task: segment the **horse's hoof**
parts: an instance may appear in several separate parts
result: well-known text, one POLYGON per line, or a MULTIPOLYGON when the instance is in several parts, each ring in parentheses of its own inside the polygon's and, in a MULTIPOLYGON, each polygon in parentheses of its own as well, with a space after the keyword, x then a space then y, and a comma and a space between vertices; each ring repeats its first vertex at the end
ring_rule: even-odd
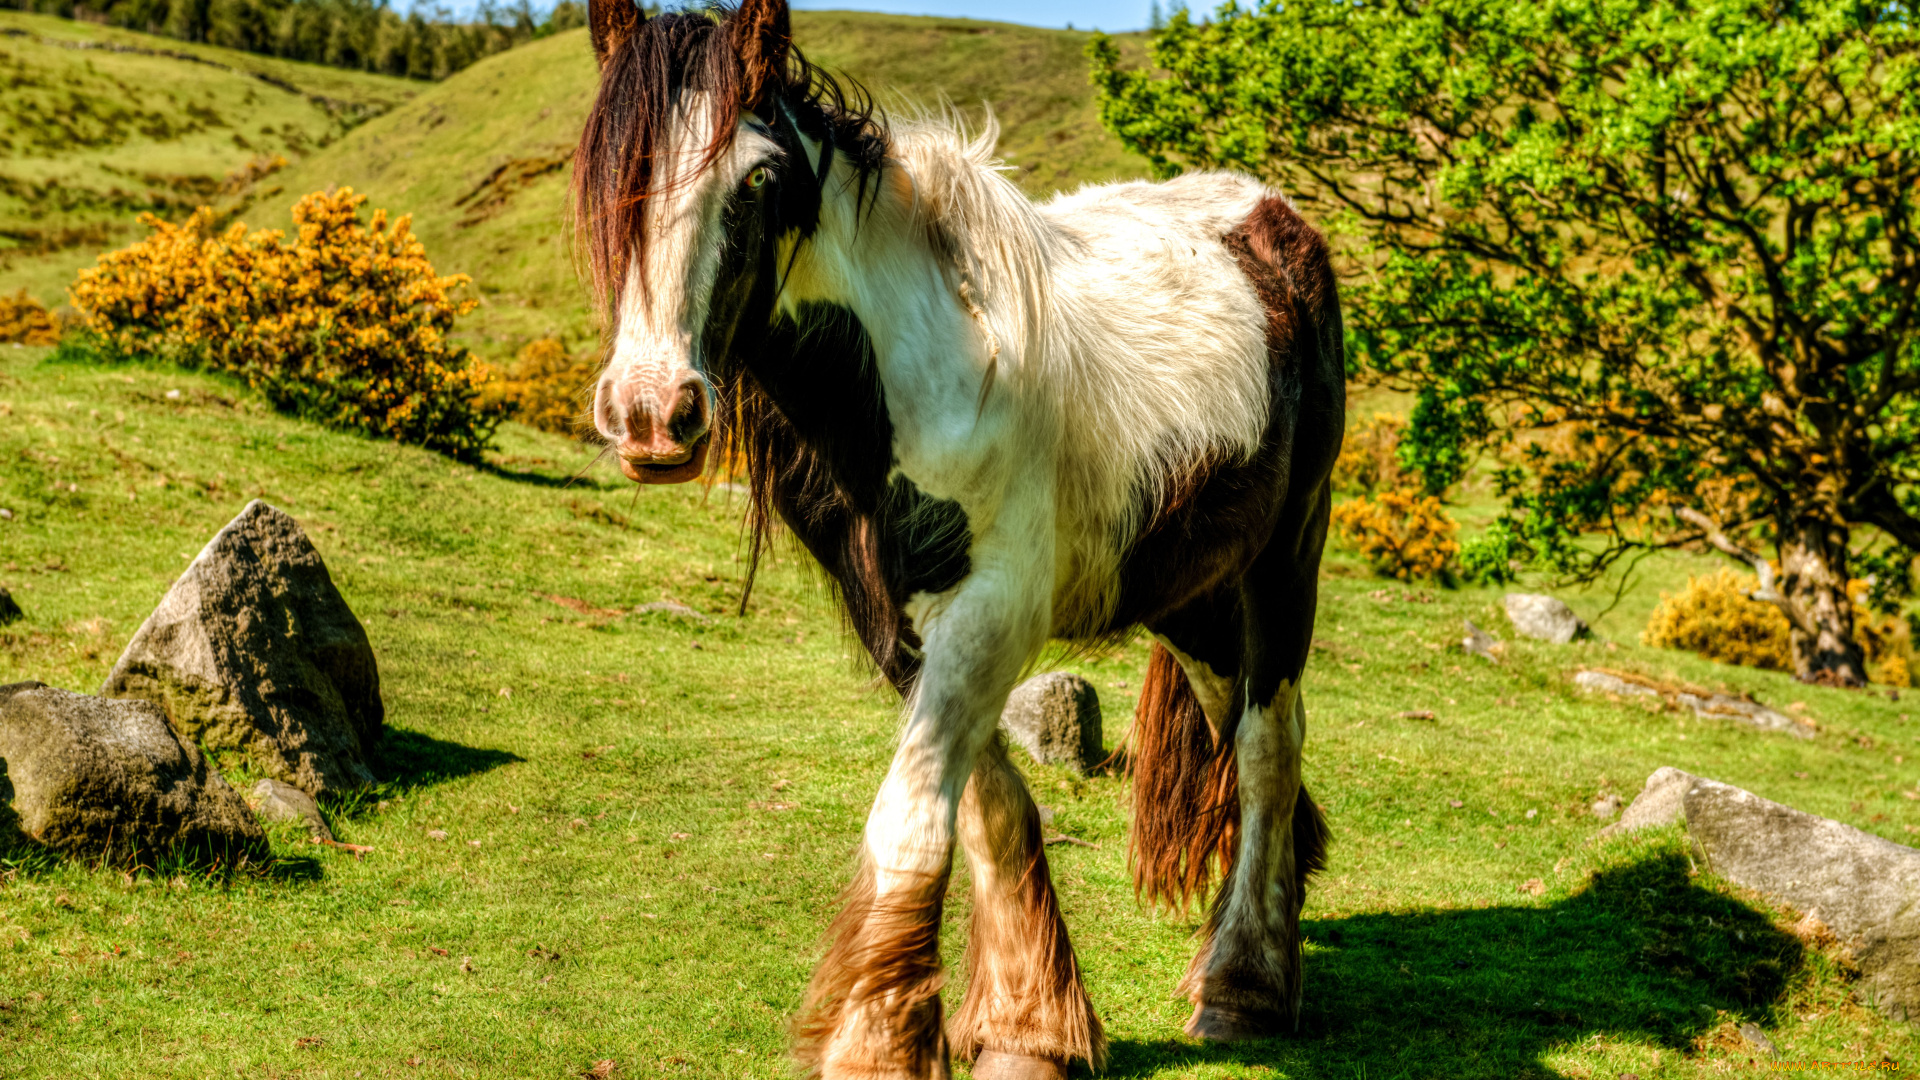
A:
POLYGON ((1184 1029, 1188 1035, 1212 1042, 1228 1043, 1267 1038, 1285 1033, 1290 1027, 1279 1014, 1266 1012, 1250 1013, 1227 1007, 1199 1004, 1184 1029))
POLYGON ((1067 1072, 1065 1063, 1055 1059, 982 1049, 978 1054, 973 1069, 974 1080, 1066 1080, 1067 1072))

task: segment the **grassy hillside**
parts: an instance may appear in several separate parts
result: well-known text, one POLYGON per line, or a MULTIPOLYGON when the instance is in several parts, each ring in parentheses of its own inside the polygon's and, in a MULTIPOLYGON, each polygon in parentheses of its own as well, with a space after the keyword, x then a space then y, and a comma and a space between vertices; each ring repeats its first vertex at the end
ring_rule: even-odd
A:
MULTIPOLYGON (((0 577, 28 614, 0 632, 0 682, 34 678, 79 691, 96 689, 126 641, 203 541, 254 496, 271 500, 302 521, 373 640, 389 715, 376 793, 332 811, 336 834, 376 850, 363 861, 277 835, 278 869, 229 881, 111 872, 33 858, 0 866, 0 1077, 577 1076, 610 1059, 616 1076, 789 1077, 785 1032, 892 748, 897 708, 852 661, 827 596, 787 554, 766 569, 746 619, 729 614, 740 587, 738 507, 690 487, 637 490, 603 470, 568 483, 589 452, 563 439, 509 426, 504 451, 482 469, 285 419, 227 380, 177 371, 46 363, 46 349, 0 349, 0 577), (665 597, 710 613, 705 623, 617 613, 665 597)), ((1917 1033, 1850 1002, 1844 966, 1785 913, 1697 871, 1676 834, 1596 844, 1588 803, 1605 791, 1630 796, 1653 768, 1673 764, 1907 843, 1920 829, 1920 728, 1904 704, 1642 648, 1618 612, 1599 624, 1605 641, 1562 647, 1517 642, 1499 667, 1458 651, 1462 617, 1508 635, 1495 590, 1414 588, 1368 577, 1343 555, 1328 566, 1307 692, 1306 778, 1336 831, 1330 864, 1308 902, 1306 1012, 1301 1035, 1224 1050, 1179 1036, 1188 1007, 1174 996, 1196 924, 1137 910, 1125 868, 1125 781, 1027 767, 1056 830, 1090 843, 1048 849, 1093 998, 1114 1041, 1110 1076, 1142 1078, 1688 1078, 1749 1069, 1740 1023, 1760 1024, 1788 1061, 1913 1061, 1917 1033), (1746 691, 1821 724, 1811 742, 1578 694, 1567 677, 1589 663, 1746 691)), ((1123 733, 1146 653, 1138 642, 1071 663, 1099 688, 1110 746, 1123 733)), ((969 912, 964 872, 956 872, 947 949, 958 960, 969 912)), ((1599 592, 1569 597, 1588 616, 1607 603, 1599 592)))
POLYGON ((282 156, 295 161, 330 145, 355 124, 405 102, 420 85, 396 79, 291 62, 50 17, 0 10, 0 180, 0 291, 26 290, 51 307, 64 302, 66 284, 99 253, 143 234, 135 218, 143 210, 178 219, 200 204, 230 202, 244 192, 250 164, 282 156))
MULTIPOLYGON (((585 31, 577 29, 498 55, 430 88, 391 113, 369 122, 275 179, 286 191, 256 199, 247 214, 257 224, 280 224, 293 194, 337 184, 350 185, 372 197, 372 205, 410 214, 441 271, 473 274, 484 304, 464 323, 463 338, 485 355, 499 359, 536 337, 557 336, 576 348, 592 337, 590 313, 572 267, 564 225, 568 161, 598 78, 585 31)), ((943 96, 962 106, 990 103, 1003 125, 1002 153, 1017 169, 1016 178, 1031 194, 1144 172, 1144 165, 1099 126, 1081 52, 1087 34, 971 21, 833 12, 795 12, 795 38, 814 60, 861 80, 884 105, 937 104, 943 96)))

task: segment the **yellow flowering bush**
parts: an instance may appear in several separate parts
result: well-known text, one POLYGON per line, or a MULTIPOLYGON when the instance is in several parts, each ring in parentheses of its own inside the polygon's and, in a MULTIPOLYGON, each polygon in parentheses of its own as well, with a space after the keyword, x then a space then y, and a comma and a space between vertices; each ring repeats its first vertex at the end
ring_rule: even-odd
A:
MULTIPOLYGON (((1686 650, 1716 661, 1771 670, 1793 671, 1790 624, 1774 604, 1748 598, 1759 585, 1756 577, 1725 567, 1703 577, 1690 576, 1686 588, 1676 595, 1664 593, 1641 636, 1643 645, 1686 650)), ((1873 681, 1884 685, 1907 686, 1910 682, 1911 639, 1904 619, 1878 616, 1864 605, 1867 582, 1849 582, 1856 638, 1866 656, 1873 681)))
POLYGON ((52 345, 58 341, 60 333, 58 320, 43 306, 23 289, 11 297, 0 293, 0 343, 13 343, 29 345, 52 345))
POLYGON ((1369 494, 1379 489, 1396 489, 1409 486, 1412 479, 1400 463, 1398 448, 1406 425, 1404 420, 1385 412, 1376 412, 1372 418, 1348 429, 1333 469, 1333 482, 1338 490, 1369 494))
POLYGON ((1748 594, 1759 587, 1757 579, 1724 566, 1705 576, 1690 576, 1686 588, 1676 595, 1663 594, 1640 638, 1645 645, 1689 651, 1720 662, 1773 670, 1792 670, 1789 622, 1774 604, 1749 600, 1748 594))
POLYGON ((1378 573, 1405 581, 1441 576, 1459 553, 1457 524, 1445 513, 1439 498, 1402 490, 1382 492, 1376 499, 1355 498, 1333 509, 1333 523, 1378 573))
POLYGON ((543 337, 520 348, 515 362, 503 378, 490 385, 487 400, 496 402, 502 411, 520 421, 541 429, 561 434, 574 434, 586 410, 592 376, 589 360, 572 358, 561 341, 543 337))
POLYGON ((103 353, 120 357, 149 356, 236 372, 264 391, 276 407, 341 428, 413 443, 468 459, 489 445, 500 416, 479 400, 490 371, 445 337, 456 317, 471 311, 476 301, 453 296, 470 278, 438 276, 405 215, 391 222, 383 209, 363 223, 358 210, 367 197, 342 188, 304 196, 292 210, 297 232, 290 242, 281 230, 250 231, 240 222, 216 234, 213 211, 203 206, 179 226, 142 214, 151 235, 81 271, 69 294, 103 353))

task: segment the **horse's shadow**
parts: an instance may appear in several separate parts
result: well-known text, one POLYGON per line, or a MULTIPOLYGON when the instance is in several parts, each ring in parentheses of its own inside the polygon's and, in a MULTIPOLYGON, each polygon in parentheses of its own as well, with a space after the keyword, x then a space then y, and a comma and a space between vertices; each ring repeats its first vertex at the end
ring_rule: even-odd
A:
POLYGON ((495 748, 473 747, 401 728, 389 727, 383 734, 373 757, 374 772, 387 779, 371 788, 360 789, 322 799, 329 819, 355 819, 371 812, 382 798, 406 794, 450 780, 524 761, 518 754, 495 748))
POLYGON ((1805 956, 1801 943, 1751 907, 1691 883, 1684 854, 1671 852, 1600 873, 1573 897, 1555 905, 1365 915, 1308 922, 1306 1001, 1299 1035, 1217 1048, 1178 1040, 1114 1042, 1106 1076, 1135 1077, 1205 1064, 1267 1066, 1289 1075, 1391 1078, 1552 1077, 1560 1075, 1542 1060, 1548 1052, 1596 1038, 1626 1038, 1681 1052, 1728 1020, 1766 1023, 1805 956))

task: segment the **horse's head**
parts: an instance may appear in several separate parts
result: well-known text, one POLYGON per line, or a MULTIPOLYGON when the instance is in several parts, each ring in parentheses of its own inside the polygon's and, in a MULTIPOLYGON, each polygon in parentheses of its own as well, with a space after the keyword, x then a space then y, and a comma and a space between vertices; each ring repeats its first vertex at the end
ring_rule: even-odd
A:
POLYGON ((602 74, 598 95, 574 159, 576 223, 608 322, 607 351, 592 410, 596 428, 617 453, 626 476, 641 483, 675 483, 697 478, 704 468, 715 420, 716 384, 725 383, 732 354, 753 342, 735 339, 742 328, 765 327, 771 319, 780 246, 809 234, 819 217, 821 190, 833 157, 832 121, 809 89, 812 71, 792 47, 786 0, 747 0, 736 10, 668 13, 650 20, 629 0, 590 0, 591 36, 602 74))

